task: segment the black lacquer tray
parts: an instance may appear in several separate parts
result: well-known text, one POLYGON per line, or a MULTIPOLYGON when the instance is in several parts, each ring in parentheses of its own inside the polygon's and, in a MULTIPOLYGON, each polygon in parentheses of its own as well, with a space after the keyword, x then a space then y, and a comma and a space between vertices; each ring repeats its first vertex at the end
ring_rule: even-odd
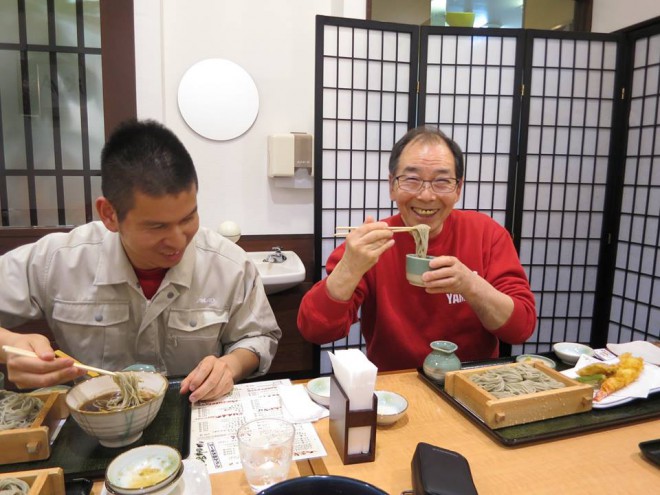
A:
POLYGON ((188 457, 189 449, 190 423, 190 404, 188 398, 179 393, 182 378, 169 378, 169 387, 165 395, 162 406, 153 422, 145 429, 141 438, 133 444, 119 448, 108 448, 99 444, 96 438, 89 436, 80 428, 71 416, 67 419, 51 448, 51 455, 47 460, 0 465, 0 472, 15 472, 53 467, 62 467, 66 481, 70 481, 76 478, 85 478, 98 479, 103 478, 108 464, 120 453, 142 445, 155 444, 164 444, 178 449, 184 458, 188 457))
MULTIPOLYGON (((587 412, 543 420, 525 424, 493 429, 488 426, 475 414, 460 402, 444 391, 443 385, 427 377, 421 368, 417 369, 419 377, 436 391, 444 399, 497 441, 506 446, 516 446, 574 435, 618 425, 622 425, 652 418, 660 417, 660 392, 656 392, 645 399, 638 399, 622 405, 605 409, 593 409, 587 412)), ((463 363, 463 369, 500 364, 512 363, 516 360, 511 357, 486 361, 470 362, 463 363)), ((546 355, 556 361, 558 370, 569 368, 558 361, 555 355, 550 353, 546 355)))

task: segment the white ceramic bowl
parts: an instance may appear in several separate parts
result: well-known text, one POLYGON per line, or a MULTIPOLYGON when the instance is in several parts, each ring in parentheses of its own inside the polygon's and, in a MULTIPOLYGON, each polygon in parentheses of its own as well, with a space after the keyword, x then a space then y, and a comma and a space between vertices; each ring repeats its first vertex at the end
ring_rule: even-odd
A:
POLYGON ((319 404, 326 406, 329 406, 330 398, 330 377, 320 377, 309 381, 306 385, 307 392, 313 400, 319 404))
POLYGON ((586 345, 578 343, 562 342, 553 345, 553 350, 562 362, 571 365, 576 364, 581 355, 593 356, 594 352, 592 348, 586 345))
POLYGON ((138 406, 111 412, 96 412, 80 411, 80 407, 89 400, 103 395, 107 393, 119 390, 111 376, 105 375, 97 377, 78 383, 67 393, 66 402, 71 414, 80 427, 89 435, 97 438, 101 444, 107 447, 119 447, 131 444, 140 438, 144 429, 152 422, 159 410, 168 387, 168 380, 158 373, 140 371, 136 373, 139 377, 141 387, 155 394, 154 398, 138 406))
POLYGON ((396 393, 388 391, 375 391, 378 400, 377 411, 377 424, 382 425, 391 425, 400 419, 405 413, 408 407, 407 400, 402 396, 396 393))
POLYGON ((532 364, 535 362, 539 362, 553 369, 557 368, 556 367, 556 363, 551 359, 544 356, 533 354, 523 354, 516 357, 516 362, 524 363, 528 364, 532 364))
POLYGON ((120 495, 134 495, 153 494, 163 495, 173 490, 183 473, 184 468, 180 453, 174 448, 164 445, 145 445, 127 451, 119 455, 109 464, 105 474, 105 485, 108 492, 120 495))

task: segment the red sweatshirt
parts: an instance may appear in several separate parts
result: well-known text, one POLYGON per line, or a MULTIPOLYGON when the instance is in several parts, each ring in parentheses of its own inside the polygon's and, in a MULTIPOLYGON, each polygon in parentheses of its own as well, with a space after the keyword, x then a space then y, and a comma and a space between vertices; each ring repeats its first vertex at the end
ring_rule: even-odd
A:
MULTIPOLYGON (((345 302, 332 299, 327 292, 325 279, 314 285, 302 300, 298 315, 298 327, 307 340, 319 344, 331 342, 347 336, 351 324, 358 320, 358 311, 361 306, 361 329, 366 341, 368 358, 382 371, 420 367, 431 349, 429 344, 436 340, 450 340, 458 345, 457 355, 462 360, 476 360, 499 356, 499 339, 510 344, 521 344, 531 336, 536 324, 535 299, 508 232, 491 218, 478 212, 454 210, 446 220, 440 234, 429 240, 428 254, 432 256, 447 255, 454 256, 500 291, 513 298, 514 310, 508 321, 493 333, 485 329, 468 303, 458 294, 427 294, 423 288, 410 285, 405 276, 405 254, 416 252, 413 236, 406 233, 395 234, 395 243, 363 277, 350 300, 345 302)), ((329 257, 326 266, 329 275, 344 254, 345 245, 341 244, 329 257)), ((391 226, 404 225, 399 214, 384 220, 391 226)))

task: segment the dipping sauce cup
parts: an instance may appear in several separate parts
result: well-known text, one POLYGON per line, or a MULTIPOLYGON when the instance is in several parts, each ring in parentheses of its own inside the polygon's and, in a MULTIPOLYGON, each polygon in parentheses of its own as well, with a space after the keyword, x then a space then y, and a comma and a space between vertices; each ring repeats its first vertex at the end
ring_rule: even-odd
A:
POLYGON ((424 288, 424 284, 421 278, 422 274, 430 270, 429 263, 433 258, 433 256, 419 257, 414 254, 406 254, 406 277, 410 284, 424 288))

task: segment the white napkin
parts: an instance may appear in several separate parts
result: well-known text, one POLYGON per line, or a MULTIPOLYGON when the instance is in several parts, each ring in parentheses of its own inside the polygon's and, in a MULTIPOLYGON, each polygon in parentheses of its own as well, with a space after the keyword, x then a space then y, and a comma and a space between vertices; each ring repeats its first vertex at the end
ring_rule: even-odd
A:
POLYGON ((339 350, 334 353, 328 353, 333 368, 333 372, 339 383, 348 397, 350 410, 358 410, 371 409, 377 374, 377 367, 371 362, 367 358, 359 349, 349 349, 345 350, 339 350))
MULTIPOLYGON (((334 353, 328 353, 333 369, 333 373, 349 399, 349 410, 365 410, 373 408, 373 398, 377 373, 377 368, 359 349, 349 349, 345 350, 339 350, 334 353)), ((349 427, 347 452, 349 455, 370 452, 371 426, 349 427)))
MULTIPOLYGON (((617 401, 624 398, 644 398, 648 397, 649 392, 660 388, 660 368, 645 361, 643 370, 638 379, 629 385, 613 393, 609 396, 600 401, 604 405, 608 402, 617 401)), ((582 354, 574 367, 561 372, 565 375, 571 378, 576 378, 578 375, 576 371, 592 363, 602 363, 603 361, 582 354)), ((620 359, 617 358, 603 362, 607 364, 617 364, 620 359)))
POLYGON ((293 423, 300 423, 313 422, 328 416, 329 410, 313 402, 306 391, 303 385, 278 385, 278 390, 283 408, 283 415, 285 419, 293 423))

